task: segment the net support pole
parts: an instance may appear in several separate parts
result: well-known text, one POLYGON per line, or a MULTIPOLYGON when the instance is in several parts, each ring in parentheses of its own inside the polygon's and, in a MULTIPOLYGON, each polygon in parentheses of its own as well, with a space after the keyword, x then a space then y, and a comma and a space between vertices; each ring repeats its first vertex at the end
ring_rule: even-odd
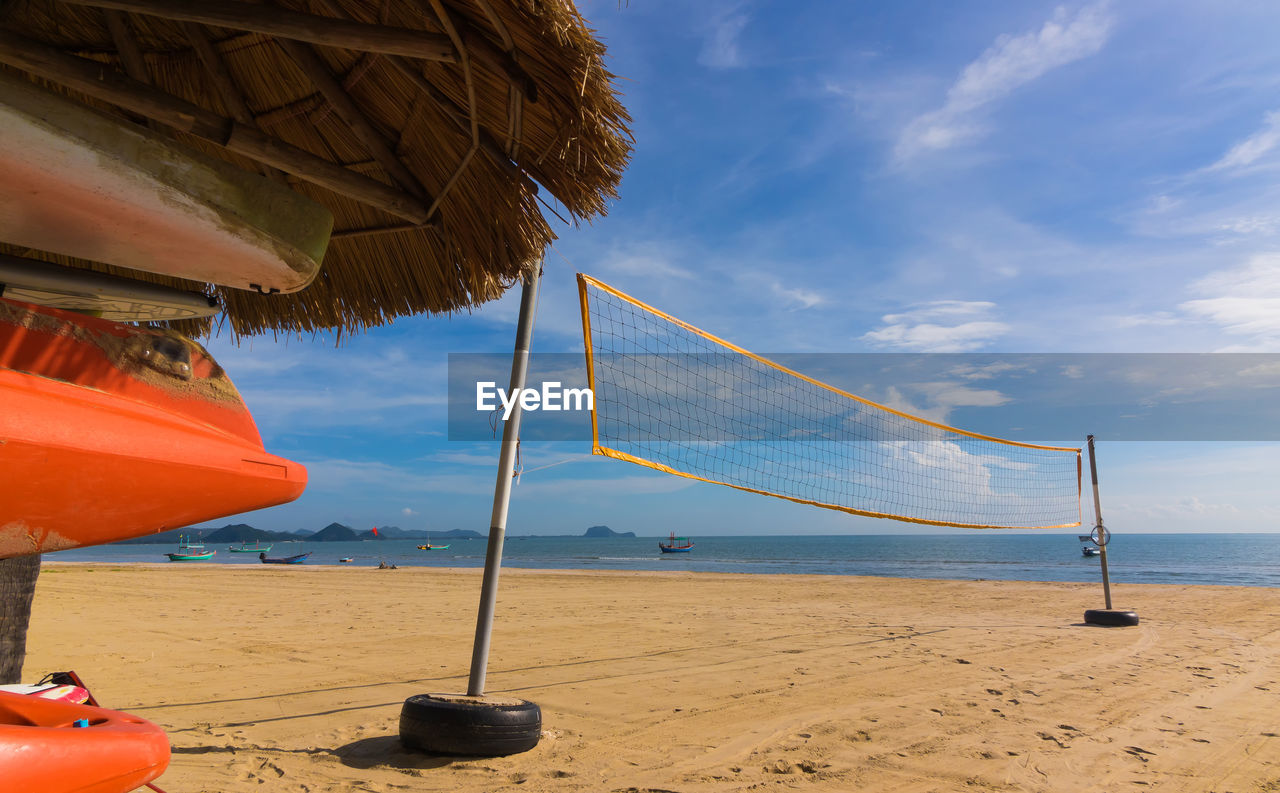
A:
MULTIPOLYGON (((504 422, 502 442, 494 494, 492 513, 468 686, 468 696, 483 696, 499 577, 522 412, 518 399, 508 419, 504 422)), ((521 302, 511 372, 509 394, 517 394, 525 385, 532 339, 541 265, 528 269, 523 280, 521 302)))
POLYGON ((1107 545, 1104 525, 1101 513, 1097 470, 1095 453, 1094 436, 1090 434, 1087 439, 1096 521, 1095 529, 1098 534, 1100 553, 1100 563, 1106 609, 1112 609, 1112 602, 1109 581, 1107 554, 1107 545))

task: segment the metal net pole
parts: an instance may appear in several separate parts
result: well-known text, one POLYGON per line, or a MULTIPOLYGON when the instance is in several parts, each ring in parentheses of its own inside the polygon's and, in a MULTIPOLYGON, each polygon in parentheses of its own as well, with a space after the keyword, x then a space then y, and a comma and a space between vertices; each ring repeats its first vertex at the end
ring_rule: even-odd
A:
MULTIPOLYGON (((483 696, 498 583, 522 412, 518 399, 510 416, 504 423, 502 443, 495 488, 491 521, 468 687, 468 696, 483 696)), ((532 338, 541 265, 526 272, 523 283, 520 311, 510 379, 510 394, 518 394, 525 385, 532 338)))
POLYGON ((1093 435, 1089 435, 1087 441, 1089 456, 1096 519, 1096 523, 1094 531, 1097 536, 1094 540, 1100 549, 1100 562, 1106 609, 1111 610, 1112 606, 1107 557, 1107 547, 1108 533, 1104 526, 1101 514, 1097 470, 1093 435))

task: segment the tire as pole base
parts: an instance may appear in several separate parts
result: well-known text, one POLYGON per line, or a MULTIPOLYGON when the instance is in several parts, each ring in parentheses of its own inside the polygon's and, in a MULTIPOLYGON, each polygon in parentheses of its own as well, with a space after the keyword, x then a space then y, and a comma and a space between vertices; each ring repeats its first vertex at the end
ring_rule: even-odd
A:
POLYGON ((1135 626, 1139 624, 1139 617, 1135 611, 1119 609, 1091 609, 1084 612, 1084 620, 1086 624, 1104 626, 1135 626))
POLYGON ((528 751, 536 746, 541 736, 541 711, 535 703, 513 698, 434 693, 410 696, 403 704, 399 724, 399 737, 404 748, 435 754, 476 756, 504 756, 528 751))

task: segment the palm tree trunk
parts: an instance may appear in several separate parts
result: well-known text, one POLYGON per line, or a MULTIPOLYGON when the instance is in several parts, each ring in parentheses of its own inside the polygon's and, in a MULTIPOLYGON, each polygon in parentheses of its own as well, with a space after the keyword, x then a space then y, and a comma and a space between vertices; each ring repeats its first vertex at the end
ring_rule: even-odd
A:
POLYGON ((36 582, 40 569, 41 557, 39 554, 0 560, 0 684, 20 683, 26 647, 26 637, 36 582))

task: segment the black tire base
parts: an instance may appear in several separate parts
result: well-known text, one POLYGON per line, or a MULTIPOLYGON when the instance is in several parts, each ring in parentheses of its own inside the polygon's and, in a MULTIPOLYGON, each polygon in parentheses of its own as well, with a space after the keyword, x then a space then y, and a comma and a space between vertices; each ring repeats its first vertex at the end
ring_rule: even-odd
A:
POLYGON ((1091 625, 1108 626, 1135 626, 1139 624, 1139 617, 1135 611, 1118 609, 1091 609, 1084 612, 1084 622, 1091 625))
POLYGON ((477 697, 449 694, 420 694, 408 698, 403 704, 399 724, 399 737, 404 748, 435 754, 477 756, 503 756, 528 751, 536 746, 541 736, 541 711, 536 704, 524 700, 496 697, 477 697))

